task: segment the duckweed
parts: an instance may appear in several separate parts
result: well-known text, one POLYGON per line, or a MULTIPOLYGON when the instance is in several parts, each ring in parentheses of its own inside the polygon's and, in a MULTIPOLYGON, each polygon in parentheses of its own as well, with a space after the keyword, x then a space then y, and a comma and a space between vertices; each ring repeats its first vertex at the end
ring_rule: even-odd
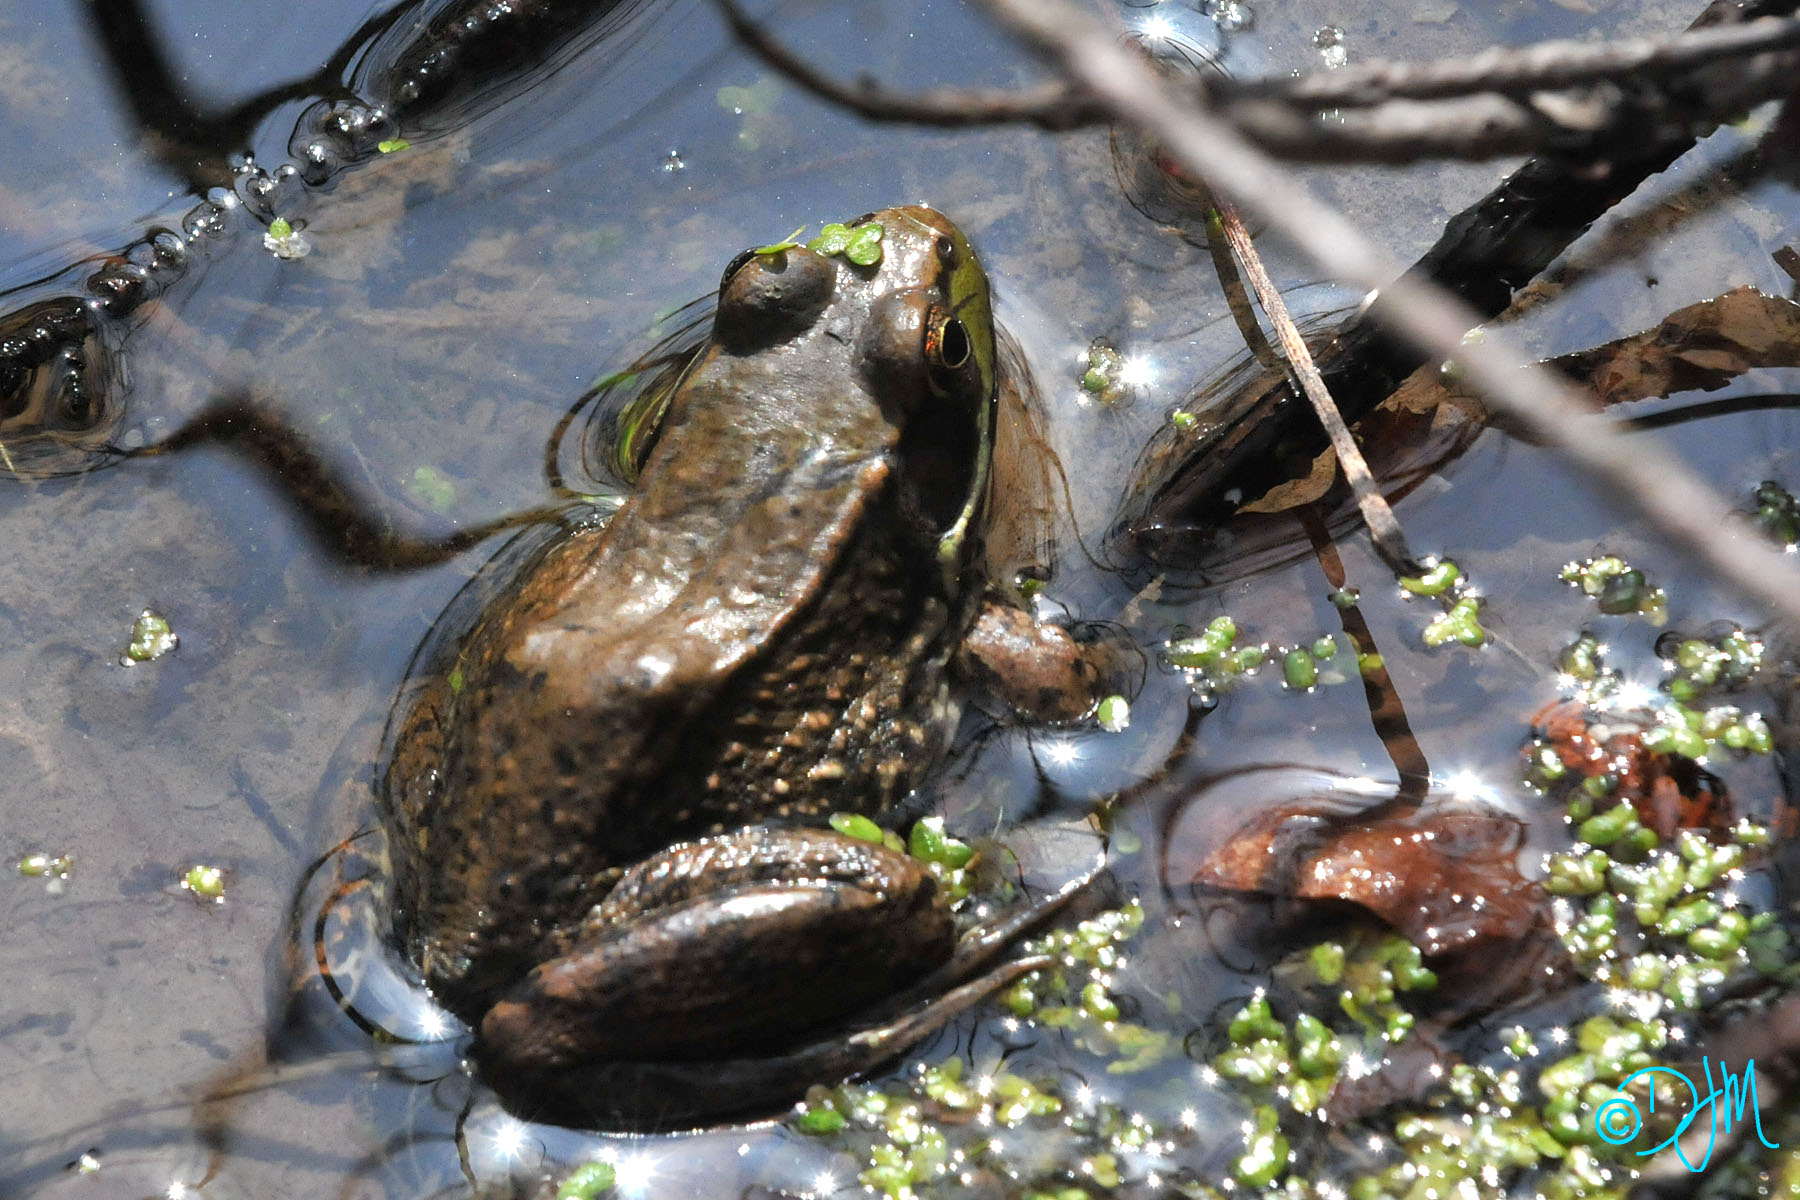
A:
POLYGON ((831 814, 828 818, 828 824, 832 829, 845 836, 868 842, 879 844, 884 841, 885 831, 871 819, 861 814, 840 812, 831 814))
POLYGON ((1295 648, 1286 652, 1282 659, 1284 683, 1287 687, 1297 690, 1309 690, 1315 686, 1318 680, 1318 662, 1308 650, 1301 648, 1295 648))
POLYGON ((925 817, 916 822, 909 836, 908 852, 916 858, 956 869, 968 866, 975 852, 969 845, 947 835, 942 817, 925 817))
POLYGON ((1255 1130, 1249 1139, 1245 1153, 1234 1162, 1234 1174, 1237 1180, 1245 1186, 1255 1188, 1263 1187, 1279 1177, 1288 1167, 1291 1155, 1288 1140, 1280 1131, 1279 1116, 1271 1106, 1259 1106, 1254 1113, 1255 1130))
POLYGON ((1754 501, 1757 507, 1752 519, 1758 528, 1776 541, 1791 547, 1800 542, 1800 507, 1793 495, 1775 481, 1763 481, 1754 491, 1754 501))
POLYGON ((593 1200, 613 1188, 616 1180, 616 1171, 612 1164, 604 1162, 591 1162, 578 1167, 557 1187, 556 1200, 593 1200))
POLYGON ((1560 578, 1595 599, 1600 612, 1612 615, 1634 614, 1643 616, 1659 626, 1667 619, 1667 598, 1662 589, 1652 586, 1643 572, 1631 567, 1621 557, 1607 555, 1565 564, 1560 573, 1560 578))
POLYGON ((862 814, 841 812, 831 814, 827 819, 828 825, 839 834, 883 846, 898 853, 906 853, 923 863, 953 904, 962 902, 970 893, 975 851, 970 845, 946 834, 942 817, 927 817, 916 821, 906 841, 862 814))
POLYGON ((1457 565, 1449 560, 1441 560, 1419 576, 1399 578, 1399 583, 1403 590, 1415 595, 1438 596, 1443 594, 1462 580, 1463 576, 1457 565))
POLYGON ((1205 632, 1199 636, 1179 639, 1170 643, 1165 651, 1165 657, 1170 664, 1180 668, 1203 670, 1214 668, 1224 663, 1229 655, 1238 632, 1235 622, 1228 616, 1220 616, 1213 619, 1208 625, 1205 632))
POLYGON ((820 234, 807 244, 807 248, 822 255, 840 255, 853 264, 866 267, 878 264, 882 256, 881 240, 885 229, 877 222, 869 222, 852 228, 840 223, 830 223, 823 226, 820 234))
MULTIPOLYGON (((898 1200, 950 1184, 969 1170, 996 1173, 1007 1193, 1045 1200, 1073 1200, 1144 1182, 1166 1194, 1213 1198, 1252 1191, 1269 1196, 1347 1195, 1364 1200, 1429 1200, 1434 1197, 1623 1198, 1646 1162, 1633 1153, 1661 1139, 1684 1108, 1679 1097, 1660 1093, 1653 1113, 1641 1079, 1633 1091, 1650 1127, 1629 1146, 1608 1145, 1593 1121, 1631 1071, 1684 1057, 1700 1009, 1752 972, 1790 977, 1797 969, 1783 916, 1747 899, 1764 893, 1741 885, 1774 835, 1751 819, 1669 831, 1665 815, 1634 805, 1643 764, 1619 759, 1610 737, 1650 740, 1672 721, 1625 723, 1582 725, 1587 743, 1535 741, 1525 757, 1526 778, 1566 808, 1569 845, 1543 861, 1548 920, 1573 966, 1548 1012, 1576 1014, 1563 1024, 1446 1027, 1428 996, 1438 986, 1437 963, 1400 935, 1361 930, 1300 948, 1272 970, 1271 980, 1185 1039, 1198 1071, 1241 1104, 1223 1127, 1228 1177, 1221 1188, 1159 1172, 1157 1141, 1188 1137, 1098 1099, 1088 1087, 980 1068, 957 1056, 887 1085, 818 1089, 792 1120, 797 1129, 842 1143, 861 1160, 862 1185, 898 1200), (1318 1147, 1317 1114, 1340 1101, 1339 1087, 1389 1068, 1404 1099, 1390 1103, 1358 1135, 1362 1156, 1353 1178, 1309 1178, 1318 1147), (1014 1130, 1073 1139, 1078 1153, 1021 1151, 1014 1130), (1438 1057, 1443 1066, 1409 1083, 1420 1054, 1438 1057), (1594 774, 1558 752, 1573 748, 1604 764, 1594 774)), ((1179 997, 1123 997, 1112 980, 1144 915, 1135 903, 1030 943, 1058 964, 1017 981, 996 998, 1012 1029, 1027 1021, 1104 1060, 1109 1073, 1182 1062, 1179 1036, 1136 1021, 1140 1005, 1186 1019, 1179 997)), ((1762 653, 1753 636, 1734 631, 1713 639, 1670 638, 1671 680, 1690 674, 1700 693, 1742 685, 1762 653)), ((1761 716, 1721 703, 1690 705, 1666 686, 1668 710, 1713 753, 1751 753, 1761 716)), ((1242 661, 1236 623, 1222 616, 1166 650, 1170 665, 1221 680, 1242 661)), ((1610 679, 1599 639, 1587 634, 1558 660, 1570 686, 1610 679)), ((1181 1127, 1195 1131, 1220 1117, 1188 1110, 1181 1127)), ((1165 1096, 1193 1085, 1169 1080, 1165 1096)))
POLYGON ((129 643, 123 653, 121 664, 126 665, 152 661, 172 652, 179 646, 179 639, 168 620, 153 609, 144 608, 133 624, 129 643))
POLYGON ((436 512, 446 513, 453 507, 456 497, 455 487, 451 477, 440 469, 430 464, 424 464, 415 469, 408 483, 408 491, 414 496, 436 512))
POLYGON ((1108 695, 1099 704, 1096 715, 1097 723, 1102 730, 1111 733, 1123 732, 1130 724, 1130 706, 1124 695, 1108 695))
POLYGON ((1436 648, 1453 642, 1472 647, 1484 644, 1488 635, 1479 620, 1480 600, 1472 596, 1464 596, 1453 603, 1449 610, 1431 622, 1423 633, 1424 644, 1429 648, 1436 648))
POLYGON ((270 223, 263 236, 263 248, 278 258, 285 260, 295 260, 306 257, 310 252, 311 246, 304 236, 286 218, 276 217, 270 223))
POLYGON ((73 868, 73 858, 67 855, 54 855, 43 852, 34 852, 25 855, 18 860, 17 869, 20 875, 26 877, 60 880, 67 879, 73 868))
POLYGON ((1124 390, 1121 375, 1125 362, 1124 356, 1112 343, 1103 338, 1096 338, 1090 344, 1084 356, 1084 367, 1080 382, 1083 391, 1105 402, 1116 400, 1124 390))
POLYGON ((196 865, 189 868, 182 877, 180 886, 199 898, 220 902, 224 900, 225 886, 225 875, 221 868, 208 865, 196 865))

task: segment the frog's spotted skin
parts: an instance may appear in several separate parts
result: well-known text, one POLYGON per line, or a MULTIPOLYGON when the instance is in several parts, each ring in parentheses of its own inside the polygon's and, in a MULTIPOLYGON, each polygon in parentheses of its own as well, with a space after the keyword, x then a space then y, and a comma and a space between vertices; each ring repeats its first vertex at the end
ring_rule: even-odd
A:
POLYGON ((946 681, 948 660, 971 623, 984 585, 967 566, 990 452, 995 360, 986 278, 963 236, 935 211, 909 207, 869 215, 883 227, 880 262, 865 267, 800 248, 740 256, 726 271, 712 334, 671 396, 631 499, 604 528, 578 531, 543 554, 472 628, 445 679, 426 683, 399 717, 386 783, 400 935, 445 1004, 481 1028, 489 1069, 535 1071, 655 1046, 656 1058, 753 1052, 851 1013, 949 954, 950 930, 930 880, 902 857, 817 828, 831 810, 885 811, 940 758, 959 711, 946 681), (693 895, 650 911, 596 908, 629 868, 677 843, 724 837, 660 855, 655 870, 682 875, 693 895), (677 1020, 621 1048, 619 1034, 679 1000, 707 1017, 677 1020))

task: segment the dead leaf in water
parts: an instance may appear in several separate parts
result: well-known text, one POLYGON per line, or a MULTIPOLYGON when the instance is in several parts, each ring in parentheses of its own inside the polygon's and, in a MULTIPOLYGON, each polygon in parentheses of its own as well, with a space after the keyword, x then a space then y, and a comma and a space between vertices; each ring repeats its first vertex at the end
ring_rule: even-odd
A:
POLYGON ((1191 882, 1233 890, 1310 900, 1335 900, 1359 905, 1399 931, 1430 957, 1463 951, 1483 943, 1516 941, 1540 924, 1547 902, 1541 887, 1520 875, 1517 861, 1524 828, 1514 817, 1478 810, 1422 811, 1384 820, 1366 822, 1322 815, 1302 802, 1272 811, 1252 821, 1206 859, 1191 882))

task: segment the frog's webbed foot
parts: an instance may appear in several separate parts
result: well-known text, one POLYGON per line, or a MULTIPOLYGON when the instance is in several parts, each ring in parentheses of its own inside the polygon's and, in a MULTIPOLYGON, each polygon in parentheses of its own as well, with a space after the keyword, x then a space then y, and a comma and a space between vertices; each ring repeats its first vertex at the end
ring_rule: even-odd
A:
POLYGON ((633 868, 564 956, 537 968, 493 1007, 483 1021, 475 1053, 483 1077, 521 1117, 580 1125, 661 1129, 736 1114, 773 1111, 797 1099, 808 1086, 864 1073, 899 1054, 975 1003, 1048 961, 1036 956, 1007 961, 970 980, 1024 930, 1054 913, 1093 876, 956 940, 934 880, 906 855, 825 830, 756 828, 675 848, 633 868))
POLYGON ((1079 635, 1070 628, 1038 620, 1020 607, 989 600, 959 648, 956 666, 964 678, 1010 711, 1034 723, 1068 723, 1089 717, 1104 697, 1116 693, 1134 693, 1144 671, 1144 655, 1121 634, 1079 635))

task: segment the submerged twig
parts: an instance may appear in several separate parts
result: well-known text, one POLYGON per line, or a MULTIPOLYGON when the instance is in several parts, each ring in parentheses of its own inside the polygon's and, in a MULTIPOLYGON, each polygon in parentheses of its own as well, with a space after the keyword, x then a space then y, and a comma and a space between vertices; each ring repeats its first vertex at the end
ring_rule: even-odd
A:
POLYGON ((1223 233, 1245 271, 1265 313, 1269 316, 1290 371, 1327 433, 1345 477, 1351 487, 1378 551, 1397 575, 1418 570, 1398 521, 1380 490, 1357 443, 1339 411, 1300 332, 1254 246, 1251 235, 1229 201, 1214 196, 1223 233))

